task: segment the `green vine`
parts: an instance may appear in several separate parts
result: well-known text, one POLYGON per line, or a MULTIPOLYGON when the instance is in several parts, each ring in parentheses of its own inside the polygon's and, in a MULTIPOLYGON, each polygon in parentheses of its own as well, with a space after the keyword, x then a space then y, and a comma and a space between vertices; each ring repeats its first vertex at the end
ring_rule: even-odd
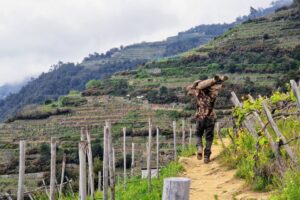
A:
MULTIPOLYGON (((241 107, 235 107, 233 111, 233 116, 236 120, 236 123, 237 127, 240 127, 242 122, 244 121, 247 115, 255 111, 259 113, 262 111, 262 102, 266 100, 268 98, 264 97, 259 97, 261 98, 253 99, 248 99, 244 101, 243 102, 243 106, 241 107)), ((270 105, 275 105, 280 102, 296 102, 296 98, 289 84, 287 85, 288 91, 288 92, 283 93, 285 92, 275 91, 272 95, 268 100, 269 100, 270 105)))

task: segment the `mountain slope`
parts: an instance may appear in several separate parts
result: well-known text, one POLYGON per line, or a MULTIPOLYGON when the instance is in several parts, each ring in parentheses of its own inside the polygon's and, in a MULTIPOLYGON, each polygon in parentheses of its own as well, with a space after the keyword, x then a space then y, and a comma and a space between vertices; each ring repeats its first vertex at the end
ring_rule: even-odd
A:
POLYGON ((13 94, 19 92, 24 85, 26 85, 27 81, 24 81, 24 82, 17 84, 7 84, 0 86, 0 100, 3 99, 5 99, 8 95, 13 94))
POLYGON ((116 72, 135 69, 139 65, 143 64, 151 60, 156 60, 166 56, 169 57, 203 45, 232 28, 241 22, 250 19, 254 19, 262 15, 272 12, 279 7, 284 5, 290 1, 282 0, 274 3, 272 7, 264 10, 256 10, 251 9, 250 15, 241 17, 235 23, 229 24, 201 25, 184 32, 181 32, 176 36, 168 38, 164 41, 149 43, 145 42, 124 47, 114 48, 103 54, 96 53, 88 55, 80 64, 68 63, 59 63, 53 66, 49 73, 44 73, 36 79, 28 83, 19 93, 9 96, 4 100, 0 101, 0 121, 13 114, 25 105, 32 104, 41 103, 48 99, 55 99, 62 95, 66 94, 71 90, 82 90, 89 79, 102 79, 110 76, 116 72))
MULTIPOLYGON (((98 89, 100 94, 113 94, 108 83, 109 81, 118 80, 127 81, 129 87, 123 92, 133 98, 139 96, 143 96, 151 103, 189 103, 190 99, 186 97, 184 88, 195 80, 206 78, 218 73, 227 73, 230 78, 225 91, 221 93, 217 103, 218 107, 228 107, 230 104, 229 98, 231 89, 235 91, 240 95, 249 94, 256 95, 260 94, 267 95, 279 87, 283 89, 290 79, 299 79, 300 57, 300 8, 296 6, 282 9, 266 17, 250 20, 234 28, 207 44, 200 48, 194 49, 178 56, 153 62, 149 62, 142 66, 138 70, 127 73, 120 73, 116 74, 109 80, 104 80, 98 89)), ((93 91, 87 91, 83 94, 93 94, 93 91)))
POLYGON ((84 58, 82 62, 78 64, 70 63, 64 63, 60 62, 56 65, 53 65, 51 69, 48 73, 44 73, 34 80, 30 81, 19 93, 8 96, 5 100, 0 101, 0 118, 2 120, 11 115, 25 105, 30 104, 41 103, 48 99, 56 99, 61 95, 65 95, 71 90, 80 90, 84 89, 86 83, 91 79, 102 79, 111 75, 116 72, 121 71, 134 69, 139 65, 151 60, 158 59, 165 56, 171 56, 188 50, 197 47, 206 43, 215 37, 223 33, 234 26, 233 24, 220 24, 216 25, 204 25, 196 27, 195 31, 191 32, 189 31, 181 33, 164 41, 159 42, 147 43, 145 42, 124 47, 114 48, 103 54, 94 53, 84 58))

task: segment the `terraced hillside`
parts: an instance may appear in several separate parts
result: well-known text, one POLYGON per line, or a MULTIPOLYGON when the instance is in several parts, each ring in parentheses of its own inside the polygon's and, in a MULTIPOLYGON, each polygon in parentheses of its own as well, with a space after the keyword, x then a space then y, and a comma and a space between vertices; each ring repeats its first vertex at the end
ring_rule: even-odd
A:
MULTIPOLYGON (((255 96, 259 94, 267 95, 278 88, 285 90, 285 84, 291 79, 299 80, 300 54, 300 7, 295 5, 290 7, 281 9, 275 13, 268 16, 257 19, 247 21, 231 30, 204 46, 187 52, 178 56, 144 64, 134 71, 115 74, 110 80, 121 80, 127 82, 129 86, 124 93, 134 97, 138 95, 142 95, 152 103, 170 103, 174 102, 186 104, 190 102, 190 99, 186 98, 184 87, 190 83, 197 79, 204 79, 215 74, 228 74, 230 78, 225 91, 222 94, 217 106, 226 107, 229 103, 229 95, 230 90, 234 90, 240 95, 251 93, 255 96)), ((104 80, 101 85, 98 89, 100 93, 104 93, 108 91, 104 80)))
MULTIPOLYGON (((146 146, 148 131, 148 120, 150 116, 153 120, 153 125, 160 128, 161 140, 160 144, 161 164, 163 165, 173 158, 172 120, 178 120, 178 132, 181 132, 181 119, 187 117, 181 114, 183 109, 180 105, 169 106, 153 105, 141 100, 134 101, 130 101, 121 97, 103 96, 97 96, 93 97, 86 97, 87 103, 77 107, 70 107, 71 111, 69 114, 52 116, 46 119, 34 120, 17 120, 11 123, 1 124, 0 129, 0 192, 10 191, 14 195, 16 188, 18 159, 19 139, 27 139, 27 148, 26 173, 28 177, 26 184, 29 190, 37 187, 41 185, 44 178, 48 182, 50 159, 49 143, 51 137, 56 137, 59 139, 58 156, 57 163, 61 163, 63 152, 67 153, 67 175, 76 180, 78 173, 78 141, 80 141, 80 133, 82 127, 88 127, 92 136, 92 140, 93 152, 95 156, 94 161, 98 163, 97 171, 102 164, 102 149, 103 127, 106 119, 112 121, 113 141, 116 151, 117 167, 121 167, 123 162, 122 157, 123 148, 122 145, 122 127, 127 127, 127 133, 128 167, 130 166, 131 142, 135 143, 136 164, 137 166, 136 171, 140 173, 140 169, 146 166, 146 146)), ((186 131, 188 134, 189 128, 189 120, 186 123, 186 131)), ((181 143, 181 134, 178 134, 178 142, 181 143)), ((156 145, 154 143, 153 150, 153 156, 155 156, 154 150, 156 145)), ((155 159, 153 159, 153 166, 155 166, 155 159)), ((153 137, 156 133, 153 129, 153 137)))

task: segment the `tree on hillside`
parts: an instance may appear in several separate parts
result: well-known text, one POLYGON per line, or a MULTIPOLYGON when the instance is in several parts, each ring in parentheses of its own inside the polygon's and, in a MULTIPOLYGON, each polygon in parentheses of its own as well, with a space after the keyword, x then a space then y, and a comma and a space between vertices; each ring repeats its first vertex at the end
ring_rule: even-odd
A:
POLYGON ((296 4, 300 4, 300 0, 294 0, 295 5, 296 4))

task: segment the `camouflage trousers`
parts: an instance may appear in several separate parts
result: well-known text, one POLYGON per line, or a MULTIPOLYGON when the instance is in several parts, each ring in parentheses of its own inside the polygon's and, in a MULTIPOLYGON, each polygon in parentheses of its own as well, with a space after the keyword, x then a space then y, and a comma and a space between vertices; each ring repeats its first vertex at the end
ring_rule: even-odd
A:
POLYGON ((203 137, 205 131, 205 136, 206 142, 204 151, 204 155, 206 156, 210 156, 211 152, 211 147, 213 142, 214 134, 215 119, 210 118, 207 118, 203 119, 196 119, 196 128, 195 133, 197 140, 197 145, 196 143, 197 148, 203 148, 203 137))

